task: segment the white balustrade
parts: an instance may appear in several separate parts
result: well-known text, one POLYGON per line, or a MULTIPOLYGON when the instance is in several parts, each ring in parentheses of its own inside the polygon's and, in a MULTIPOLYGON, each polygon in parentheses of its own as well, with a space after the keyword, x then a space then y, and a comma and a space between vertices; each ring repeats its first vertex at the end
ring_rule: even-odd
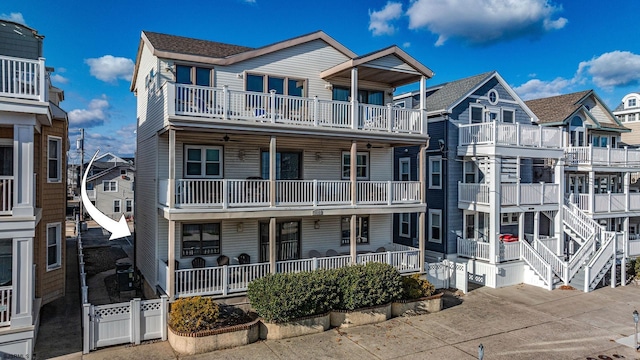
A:
POLYGON ((520 260, 520 247, 517 240, 516 242, 501 242, 499 251, 500 249, 499 257, 500 261, 505 261, 520 260))
POLYGON ((489 204, 489 184, 478 184, 458 183, 458 197, 460 202, 468 202, 484 204, 489 204))
POLYGON ((557 184, 543 183, 529 184, 518 183, 514 184, 501 184, 502 197, 501 204, 504 205, 532 205, 557 204, 559 200, 558 193, 559 188, 557 184))
POLYGON ((636 256, 640 255, 640 237, 636 238, 638 239, 630 239, 628 242, 629 249, 628 250, 628 255, 631 256, 636 256))
POLYGON ((365 204, 383 204, 388 202, 388 192, 389 184, 385 181, 367 181, 363 182, 357 182, 357 202, 365 204))
POLYGON ((394 181, 392 184, 392 203, 406 203, 410 202, 412 203, 420 201, 420 182, 398 181, 394 181))
POLYGON ((14 184, 14 180, 13 176, 0 176, 0 215, 5 214, 11 214, 13 206, 14 184))
POLYGON ((0 96, 17 98, 30 99, 42 101, 48 101, 45 89, 45 65, 43 59, 35 60, 5 56, 0 56, 0 96))
POLYGON ((622 193, 609 193, 605 194, 594 194, 594 213, 609 212, 618 212, 625 211, 626 194, 622 193))
POLYGON ((486 242, 482 242, 469 239, 458 238, 457 243, 457 252, 459 257, 460 256, 488 261, 489 261, 490 243, 486 242))
POLYGON ((266 180, 227 180, 228 196, 228 202, 229 206, 268 206, 270 202, 270 181, 266 180))
POLYGON ((404 251, 388 252, 388 259, 390 256, 390 264, 396 268, 400 273, 413 272, 418 272, 420 269, 420 260, 419 251, 415 250, 408 251, 404 251))
POLYGON ((520 249, 521 259, 524 260, 545 283, 550 291, 553 286, 551 265, 546 262, 526 241, 517 241, 520 245, 520 249))
POLYGON ((347 180, 317 180, 316 193, 317 194, 316 198, 317 204, 321 205, 338 204, 349 204, 351 201, 351 182, 347 180))
POLYGON ((12 296, 12 286, 5 286, 0 288, 0 326, 10 325, 11 306, 12 296))
POLYGON ((555 252, 548 248, 545 243, 540 241, 536 240, 537 251, 544 260, 548 263, 555 274, 563 281, 568 283, 568 279, 566 279, 565 262, 556 255, 555 252))
POLYGON ((221 204, 223 200, 223 184, 222 180, 187 179, 176 180, 176 196, 175 203, 185 205, 214 205, 221 204))
POLYGON ((459 146, 478 144, 487 144, 509 146, 562 149, 562 128, 534 126, 536 125, 516 124, 493 122, 488 123, 466 124, 459 126, 459 146))
POLYGON ((314 203, 314 181, 294 180, 276 180, 276 194, 277 198, 276 203, 283 205, 297 205, 310 204, 314 203))
POLYGON ((164 260, 158 259, 157 264, 157 276, 158 284, 163 290, 167 291, 168 290, 169 276, 168 278, 169 271, 167 263, 166 264, 164 260))
POLYGON ((616 244, 616 232, 608 232, 604 231, 604 240, 602 245, 585 266, 585 278, 584 291, 587 292, 591 290, 595 286, 594 283, 601 279, 602 275, 601 272, 604 268, 611 258, 615 256, 616 244))
POLYGON ((640 150, 636 149, 603 147, 596 147, 589 145, 590 146, 576 147, 570 147, 565 150, 568 165, 594 165, 601 166, 624 167, 637 167, 640 162, 640 150))
POLYGON ((640 210, 640 193, 630 193, 629 196, 629 210, 640 210))

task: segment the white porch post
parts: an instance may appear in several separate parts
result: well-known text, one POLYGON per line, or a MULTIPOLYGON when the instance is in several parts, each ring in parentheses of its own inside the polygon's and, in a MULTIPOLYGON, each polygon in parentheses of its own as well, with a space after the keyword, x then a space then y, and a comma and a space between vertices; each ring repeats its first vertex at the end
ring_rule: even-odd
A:
POLYGON ((629 171, 624 173, 623 182, 623 188, 625 195, 625 211, 629 212, 630 208, 630 189, 629 191, 630 183, 630 175, 629 171))
POLYGON ((11 327, 13 328, 30 326, 33 325, 33 317, 34 283, 35 279, 33 263, 33 238, 13 238, 12 279, 13 289, 11 305, 11 327))
POLYGON ((426 76, 421 76, 420 81, 420 93, 419 98, 421 129, 421 134, 425 135, 428 134, 427 122, 426 109, 426 83, 427 79, 426 76))
POLYGON ((168 156, 169 160, 169 172, 168 177, 169 175, 168 187, 169 185, 168 194, 169 200, 168 198, 169 209, 174 208, 175 204, 175 189, 176 185, 175 178, 176 170, 175 165, 176 161, 175 156, 176 151, 175 150, 176 145, 175 130, 173 129, 169 129, 169 152, 168 156))
MULTIPOLYGON (((421 144, 419 148, 418 161, 418 170, 420 185, 420 199, 421 204, 426 205, 426 156, 425 154, 426 144, 421 144)), ((425 273, 425 237, 426 239, 425 222, 426 218, 425 209, 418 214, 418 241, 420 265, 420 273, 425 273)), ((421 89, 421 94, 424 94, 424 90, 421 89)), ((421 87, 423 82, 421 81, 421 87)))
POLYGON ((554 231, 554 237, 558 239, 557 244, 557 254, 564 254, 565 252, 564 246, 565 246, 564 240, 563 223, 563 210, 565 191, 565 180, 564 165, 565 165, 563 160, 557 160, 556 165, 554 169, 554 181, 558 186, 558 204, 559 202, 557 213, 555 218, 554 231))
POLYGON ((276 166, 277 156, 276 137, 272 135, 270 139, 269 156, 269 170, 270 190, 269 194, 270 198, 270 206, 273 207, 275 206, 276 198, 276 166))
POLYGON ((535 211, 534 214, 534 222, 533 220, 534 228, 534 233, 533 235, 535 240, 538 240, 539 238, 539 229, 540 215, 540 211, 535 211))
POLYGON ((357 144, 355 140, 353 140, 351 145, 350 152, 350 164, 351 198, 351 202, 354 207, 357 203, 357 144))
MULTIPOLYGON (((167 288, 167 295, 174 299, 176 294, 175 283, 176 274, 175 263, 176 256, 175 251, 175 227, 176 225, 174 221, 170 220, 168 226, 168 270, 169 274, 167 288)), ((175 205, 175 189, 176 185, 175 178, 176 170, 175 165, 176 161, 175 156, 175 145, 176 141, 174 129, 169 129, 169 164, 168 198, 169 196, 168 203, 171 210, 175 205)))
POLYGON ((34 194, 34 134, 34 127, 31 125, 14 125, 14 185, 14 194, 12 215, 17 216, 34 216, 34 209, 35 205, 34 194))
POLYGON ((277 237, 276 230, 277 230, 276 225, 276 218, 271 217, 269 224, 269 256, 270 270, 272 274, 275 274, 277 269, 276 268, 277 253, 276 244, 276 235, 277 237))
POLYGON ((358 116, 359 112, 358 103, 358 68, 354 66, 351 70, 351 109, 352 129, 358 129, 360 121, 358 116))
POLYGON ((356 237, 357 225, 357 216, 354 214, 351 215, 350 224, 350 250, 351 262, 352 264, 356 264, 357 258, 357 246, 356 241, 357 235, 356 237))
POLYGON ((627 260, 626 259, 628 255, 629 228, 629 217, 625 217, 623 220, 623 245, 622 243, 623 248, 622 251, 623 255, 621 261, 621 285, 626 287, 626 264, 627 260))
POLYGON ((489 240, 490 244, 489 253, 489 260, 491 264, 496 264, 498 259, 500 242, 499 244, 498 238, 500 233, 501 203, 501 168, 502 158, 495 156, 494 161, 493 168, 490 175, 489 192, 490 217, 489 224, 489 240))
POLYGON ((426 216, 424 211, 419 213, 418 220, 418 235, 419 251, 419 255, 420 273, 425 273, 425 233, 426 235, 425 226, 425 221, 426 216))
POLYGON ((519 241, 524 241, 524 226, 525 214, 526 213, 522 212, 520 214, 519 212, 518 223, 518 235, 519 241))
POLYGON ((592 213, 596 212, 595 211, 594 197, 595 187, 595 173, 592 169, 590 172, 589 170, 589 183, 588 187, 589 191, 589 201, 588 199, 589 204, 589 208, 592 213))

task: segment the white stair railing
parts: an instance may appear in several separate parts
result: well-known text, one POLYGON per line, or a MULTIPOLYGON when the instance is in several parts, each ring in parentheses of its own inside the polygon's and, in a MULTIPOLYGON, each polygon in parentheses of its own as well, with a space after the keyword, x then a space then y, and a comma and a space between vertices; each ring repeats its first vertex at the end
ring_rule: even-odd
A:
POLYGON ((543 281, 549 290, 552 290, 553 284, 552 278, 553 274, 551 266, 547 261, 543 258, 525 241, 519 241, 520 245, 520 251, 521 257, 534 271, 543 281))
POLYGON ((588 292, 594 289, 596 284, 605 276, 606 272, 614 263, 616 258, 617 244, 615 232, 604 232, 604 236, 605 240, 603 244, 589 261, 585 267, 585 276, 584 291, 588 292))
POLYGON ((537 251, 540 255, 551 267, 556 276, 558 276, 566 285, 568 282, 568 267, 566 262, 561 259, 542 242, 538 240, 536 240, 537 251))
POLYGON ((594 253, 594 247, 595 239, 596 238, 592 237, 579 248, 577 252, 573 254, 569 261, 568 266, 569 271, 567 281, 568 282, 577 274, 582 267, 589 259, 589 257, 594 253))
POLYGON ((578 243, 584 243, 593 237, 595 230, 593 225, 588 223, 580 216, 575 212, 583 212, 573 204, 568 205, 570 206, 564 205, 563 208, 563 223, 569 228, 575 232, 582 241, 578 243))

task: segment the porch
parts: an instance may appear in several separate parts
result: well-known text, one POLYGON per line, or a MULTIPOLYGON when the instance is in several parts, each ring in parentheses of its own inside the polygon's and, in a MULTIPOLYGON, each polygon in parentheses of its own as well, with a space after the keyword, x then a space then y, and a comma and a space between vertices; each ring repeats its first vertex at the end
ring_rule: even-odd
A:
MULTIPOLYGON (((485 242, 478 239, 472 239, 458 238, 457 245, 457 255, 461 257, 486 261, 490 261, 490 248, 491 244, 489 242, 485 242)), ((520 247, 520 242, 525 240, 518 240, 520 241, 506 242, 500 241, 499 250, 496 261, 497 263, 518 260, 521 258, 520 247)))
MULTIPOLYGON (((271 273, 286 273, 306 271, 312 271, 318 269, 335 269, 349 266, 353 263, 351 254, 321 257, 313 257, 295 260, 277 261, 274 269, 272 269, 269 262, 246 264, 218 266, 193 269, 175 270, 175 293, 177 297, 203 295, 223 296, 245 293, 249 283, 254 280, 265 276, 271 273)), ((419 249, 398 244, 392 244, 388 247, 394 251, 373 252, 357 254, 355 264, 364 264, 371 262, 386 263, 395 267, 401 274, 415 273, 421 271, 419 249)), ((168 291, 169 273, 169 266, 165 260, 157 260, 158 285, 166 292, 168 291)))
MULTIPOLYGON (((559 192, 559 184, 539 182, 541 183, 524 184, 520 183, 510 184, 500 184, 501 202, 501 206, 540 205, 555 205, 560 203, 559 192)), ((488 206, 490 201, 490 184, 478 184, 462 183, 458 182, 458 200, 460 208, 466 209, 468 203, 486 205, 488 206)))
POLYGON ((583 147, 568 147, 565 151, 567 166, 580 166, 578 165, 591 166, 620 167, 637 167, 640 162, 640 151, 636 149, 621 148, 601 147, 594 147, 590 145, 583 147))
POLYGON ((601 214, 616 213, 625 214, 629 212, 640 212, 640 193, 613 193, 610 192, 602 194, 594 194, 591 196, 588 194, 569 194, 569 201, 575 204, 582 210, 591 214, 601 214))
POLYGON ((563 146, 563 132, 561 128, 545 127, 515 123, 487 122, 488 123, 465 124, 459 126, 458 156, 472 156, 485 146, 487 154, 495 153, 495 147, 505 146, 511 148, 521 148, 549 150, 561 150, 563 146), (476 151, 470 151, 472 147, 476 151))
POLYGON ((0 97, 4 97, 34 100, 43 102, 48 101, 48 92, 46 91, 45 60, 42 58, 35 60, 5 56, 0 56, 0 97))

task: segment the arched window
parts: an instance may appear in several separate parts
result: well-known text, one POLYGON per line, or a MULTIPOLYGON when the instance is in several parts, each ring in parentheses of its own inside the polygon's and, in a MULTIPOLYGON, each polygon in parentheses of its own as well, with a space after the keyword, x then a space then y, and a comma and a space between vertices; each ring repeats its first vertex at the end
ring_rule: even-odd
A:
POLYGON ((585 129, 583 119, 579 116, 574 116, 570 122, 570 146, 585 146, 585 129))
POLYGON ((574 116, 571 121, 570 125, 572 126, 570 127, 581 127, 583 126, 583 122, 582 118, 578 116, 574 116))

